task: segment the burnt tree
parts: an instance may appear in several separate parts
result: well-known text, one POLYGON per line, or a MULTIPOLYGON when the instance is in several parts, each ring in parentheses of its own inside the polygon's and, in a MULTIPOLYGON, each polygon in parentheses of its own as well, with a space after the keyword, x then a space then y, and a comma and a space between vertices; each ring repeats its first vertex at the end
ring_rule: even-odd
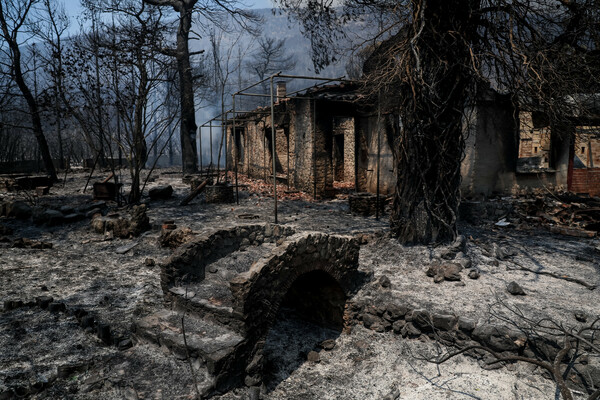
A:
POLYGON ((193 84, 193 77, 190 59, 192 54, 189 49, 189 36, 192 26, 192 21, 193 13, 197 0, 142 0, 146 3, 157 6, 171 6, 179 15, 178 29, 176 35, 176 47, 173 49, 164 49, 164 52, 174 57, 176 61, 179 80, 180 106, 181 113, 180 128, 180 134, 182 157, 182 166, 184 175, 197 172, 197 152, 195 139, 197 127, 195 116, 195 108, 193 84))
POLYGON ((25 79, 22 64, 22 56, 18 36, 22 29, 29 23, 28 17, 36 0, 18 1, 14 2, 10 1, 0 0, 0 36, 9 48, 8 52, 10 61, 11 74, 27 104, 31 119, 31 126, 35 137, 47 172, 50 176, 52 180, 57 181, 57 176, 46 138, 44 134, 40 114, 40 108, 37 100, 32 93, 25 79))

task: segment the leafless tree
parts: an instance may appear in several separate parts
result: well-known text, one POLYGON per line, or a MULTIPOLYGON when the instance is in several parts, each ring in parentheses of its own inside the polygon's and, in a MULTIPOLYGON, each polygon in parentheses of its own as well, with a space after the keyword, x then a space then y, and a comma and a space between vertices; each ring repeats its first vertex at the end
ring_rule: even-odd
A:
MULTIPOLYGON (((279 71, 283 71, 289 74, 295 68, 296 64, 295 56, 290 54, 286 54, 286 40, 266 36, 258 39, 256 48, 250 57, 250 60, 245 64, 251 73, 257 80, 261 80, 279 71)), ((267 88, 267 83, 261 84, 262 93, 268 93, 267 88)))
POLYGON ((182 151, 183 174, 187 174, 197 172, 197 153, 195 140, 197 127, 195 119, 194 80, 191 58, 196 54, 202 53, 202 51, 192 52, 189 47, 190 34, 195 35, 192 31, 192 22, 195 13, 207 21, 222 22, 224 14, 232 17, 234 22, 245 24, 247 20, 251 21, 255 19, 250 12, 239 9, 235 0, 208 1, 200 2, 196 0, 142 0, 146 3, 161 7, 171 7, 178 15, 178 25, 176 37, 176 46, 172 48, 164 48, 163 52, 172 56, 176 59, 179 78, 180 106, 181 117, 180 126, 180 136, 182 151))
POLYGON ((57 180, 57 176, 41 121, 38 100, 33 94, 27 81, 23 70, 21 45, 31 37, 31 32, 27 31, 33 21, 32 16, 37 0, 0 0, 0 37, 2 41, 0 47, 10 64, 10 73, 26 102, 31 117, 31 128, 37 141, 40 153, 47 172, 53 180, 57 180))

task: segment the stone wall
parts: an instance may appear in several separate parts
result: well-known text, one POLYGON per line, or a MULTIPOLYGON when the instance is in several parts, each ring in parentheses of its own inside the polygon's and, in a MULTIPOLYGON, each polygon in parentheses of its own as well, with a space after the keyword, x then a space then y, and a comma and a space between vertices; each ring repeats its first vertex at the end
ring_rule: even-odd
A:
POLYGON ((167 296, 170 288, 178 285, 179 281, 183 279, 196 280, 203 280, 205 275, 205 267, 216 260, 243 247, 259 245, 266 242, 272 243, 283 237, 293 234, 293 228, 269 224, 262 225, 242 225, 226 229, 218 230, 203 235, 180 247, 176 251, 161 267, 161 283, 163 291, 167 296))

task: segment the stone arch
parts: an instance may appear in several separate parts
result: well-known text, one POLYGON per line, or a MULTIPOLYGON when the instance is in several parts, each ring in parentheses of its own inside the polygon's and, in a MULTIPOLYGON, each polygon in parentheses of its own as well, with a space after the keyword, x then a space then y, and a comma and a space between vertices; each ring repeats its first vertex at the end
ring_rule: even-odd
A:
POLYGON ((336 236, 317 233, 310 233, 297 238, 293 238, 279 246, 270 258, 261 260, 254 265, 249 271, 237 277, 229 283, 235 299, 235 309, 243 316, 247 338, 258 340, 263 336, 272 322, 282 301, 294 282, 301 276, 314 271, 322 271, 336 281, 347 296, 355 290, 360 280, 360 275, 357 270, 359 247, 357 240, 350 237, 336 236))
POLYGON ((262 350, 266 336, 276 317, 280 307, 290 289, 294 290, 294 284, 308 285, 310 282, 302 282, 303 277, 318 275, 333 282, 340 290, 344 302, 361 284, 362 278, 358 270, 359 243, 354 238, 313 233, 291 238, 275 250, 271 257, 259 261, 247 272, 237 277, 229 283, 235 299, 234 303, 237 312, 243 315, 245 329, 246 345, 245 355, 247 367, 246 385, 260 382, 262 350))

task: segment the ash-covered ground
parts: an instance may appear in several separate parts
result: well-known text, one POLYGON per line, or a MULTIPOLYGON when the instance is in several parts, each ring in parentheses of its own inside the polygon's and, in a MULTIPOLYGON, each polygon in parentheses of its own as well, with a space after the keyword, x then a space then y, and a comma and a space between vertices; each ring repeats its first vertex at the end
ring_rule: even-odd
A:
MULTIPOLYGON (((173 251, 158 244, 161 223, 171 220, 179 227, 190 227, 195 234, 244 223, 273 222, 273 198, 249 185, 240 191, 240 204, 206 204, 200 196, 185 207, 178 204, 189 192, 189 185, 182 183, 180 175, 163 171, 149 187, 170 184, 175 189, 172 199, 147 202, 152 229, 135 238, 123 239, 94 233, 88 219, 52 226, 1 217, 6 239, 0 245, 0 299, 5 306, 0 315, 0 375, 0 398, 113 399, 160 399, 193 398, 196 394, 195 385, 202 385, 203 376, 193 376, 203 369, 165 350, 134 341, 131 332, 132 321, 164 308, 159 266, 173 251), (107 346, 93 329, 81 327, 80 309, 109 327, 117 343, 107 346), (65 303, 67 311, 55 312, 28 304, 43 295, 65 303), (20 237, 53 244, 49 249, 15 248, 12 243, 20 237), (24 306, 13 307, 15 301, 22 301, 24 306)), ((443 255, 443 249, 432 246, 404 246, 388 236, 387 215, 379 219, 351 215, 346 198, 314 202, 305 196, 285 196, 279 202, 278 223, 291 226, 297 231, 310 231, 359 236, 362 241, 359 268, 372 277, 349 301, 356 303, 399 303, 479 321, 495 321, 508 309, 519 310, 532 319, 548 318, 567 326, 579 326, 600 316, 599 291, 559 277, 572 277, 589 286, 600 285, 597 240, 562 236, 537 229, 526 230, 485 223, 477 225, 460 224, 460 232, 467 239, 463 257, 469 261, 456 280, 440 280, 426 274, 432 263, 443 255), (511 295, 507 290, 508 283, 515 281, 527 295, 511 295), (555 276, 526 271, 519 267, 551 273, 555 276), (471 270, 477 270, 477 279, 467 277, 471 270)), ((484 360, 461 355, 439 366, 425 360, 444 348, 425 336, 409 339, 389 331, 379 333, 358 323, 340 333, 319 328, 285 314, 272 327, 265 347, 270 374, 262 397, 271 399, 556 399, 556 384, 538 368, 522 362, 492 367, 484 360), (328 338, 335 342, 328 350, 318 345, 328 338)), ((87 176, 78 172, 52 188, 50 194, 36 199, 25 193, 0 192, 1 200, 23 199, 43 208, 77 207, 91 202, 91 194, 82 192, 87 176)), ((253 394, 243 387, 217 397, 224 399, 247 398, 253 394)), ((252 251, 240 255, 240 263, 252 262, 252 251)), ((598 353, 587 360, 590 365, 600 364, 598 353)), ((575 398, 586 398, 581 388, 574 388, 575 398)), ((109 210, 127 216, 127 208, 109 210)), ((98 173, 91 182, 105 178, 98 173)))

